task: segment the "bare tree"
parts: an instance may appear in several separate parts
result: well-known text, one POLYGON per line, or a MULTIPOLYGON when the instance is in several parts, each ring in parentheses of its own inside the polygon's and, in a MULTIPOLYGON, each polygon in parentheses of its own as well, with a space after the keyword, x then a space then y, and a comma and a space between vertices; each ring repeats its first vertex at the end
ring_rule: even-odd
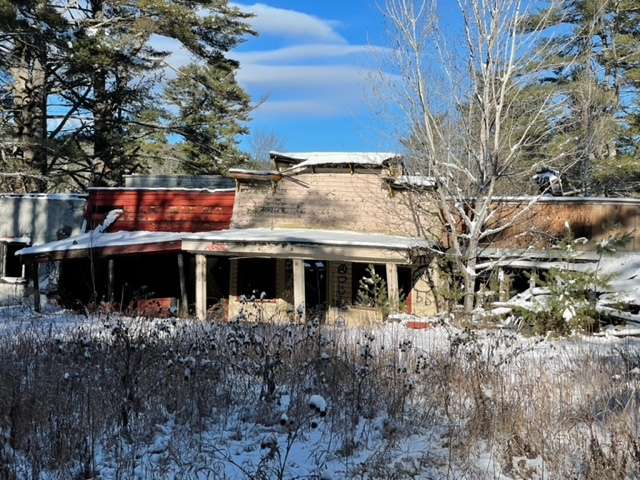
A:
POLYGON ((399 72, 393 85, 394 99, 409 131, 404 138, 413 169, 422 174, 432 175, 436 182, 434 200, 438 206, 446 240, 439 253, 449 255, 462 280, 465 314, 470 315, 475 307, 475 289, 478 276, 493 264, 479 265, 478 258, 483 245, 513 224, 539 197, 532 196, 525 207, 506 221, 500 218, 496 197, 510 184, 529 182, 532 174, 539 166, 552 164, 559 159, 544 157, 523 166, 522 157, 544 144, 544 139, 554 133, 553 115, 562 107, 562 99, 550 94, 533 95, 522 87, 535 83, 541 74, 542 65, 548 65, 553 54, 544 16, 529 16, 523 0, 456 0, 465 28, 459 40, 446 37, 452 26, 444 25, 438 14, 438 0, 388 0, 384 10, 394 40, 394 63, 399 72))
POLYGON ((269 168, 271 165, 270 152, 275 151, 283 150, 283 144, 280 138, 273 132, 255 131, 251 136, 249 144, 251 160, 258 166, 269 168))

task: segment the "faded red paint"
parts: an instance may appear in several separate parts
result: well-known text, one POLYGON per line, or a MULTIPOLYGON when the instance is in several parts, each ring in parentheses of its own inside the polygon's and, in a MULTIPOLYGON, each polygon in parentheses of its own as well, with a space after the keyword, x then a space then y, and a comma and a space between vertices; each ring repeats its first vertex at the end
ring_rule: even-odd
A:
POLYGON ((130 309, 130 313, 138 316, 158 318, 165 318, 174 316, 177 309, 177 299, 170 297, 163 298, 139 299, 132 302, 130 309))
POLYGON ((91 189, 86 209, 86 218, 90 228, 94 228, 101 223, 110 210, 121 209, 125 212, 108 231, 148 231, 193 232, 219 230, 229 228, 236 193, 232 191, 218 192, 170 190, 129 190, 91 189))

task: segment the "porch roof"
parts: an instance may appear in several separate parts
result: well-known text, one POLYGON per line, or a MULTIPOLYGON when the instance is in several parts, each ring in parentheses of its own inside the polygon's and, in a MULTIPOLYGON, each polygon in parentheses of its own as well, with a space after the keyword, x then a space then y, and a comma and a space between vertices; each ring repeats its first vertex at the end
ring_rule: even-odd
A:
POLYGON ((331 230, 301 229, 283 229, 251 228, 249 229, 233 229, 210 232, 191 233, 183 237, 183 241, 204 241, 240 243, 280 243, 345 246, 379 248, 404 250, 414 248, 427 248, 430 244, 426 240, 416 238, 378 234, 331 230))
MULTIPOLYGON (((429 242, 423 239, 379 234, 326 230, 249 228, 251 229, 234 229, 206 232, 170 232, 124 231, 109 233, 89 232, 62 240, 25 248, 17 252, 18 255, 28 256, 64 258, 74 256, 83 256, 85 252, 98 250, 110 255, 141 252, 182 250, 187 251, 210 252, 210 254, 240 254, 252 252, 245 247, 255 245, 304 246, 306 254, 310 252, 309 248, 317 247, 325 249, 329 247, 358 248, 402 252, 429 247, 429 242)), ((268 251, 256 250, 256 253, 263 252, 268 255, 268 251)), ((286 252, 279 250, 281 254, 286 252)))

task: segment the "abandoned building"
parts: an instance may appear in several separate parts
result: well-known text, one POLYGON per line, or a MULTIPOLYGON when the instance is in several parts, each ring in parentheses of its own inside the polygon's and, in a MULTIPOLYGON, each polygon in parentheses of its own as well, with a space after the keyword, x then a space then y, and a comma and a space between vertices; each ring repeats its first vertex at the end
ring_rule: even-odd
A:
MULTIPOLYGON (((58 301, 65 305, 88 305, 99 302, 117 311, 142 312, 149 315, 192 314, 199 318, 302 320, 314 317, 335 324, 368 325, 382 320, 387 313, 402 312, 425 316, 437 313, 442 304, 438 294, 441 284, 433 247, 443 245, 444 235, 432 194, 435 187, 432 178, 406 174, 401 157, 392 153, 271 153, 276 170, 263 171, 232 169, 227 177, 127 176, 124 188, 89 188, 84 217, 85 231, 45 238, 49 243, 27 246, 18 252, 26 264, 59 264, 58 301), (377 280, 384 283, 383 304, 369 294, 377 280)), ((544 196, 531 203, 531 197, 496 197, 497 219, 519 219, 507 229, 489 239, 480 252, 480 260, 497 264, 501 279, 500 291, 527 289, 525 273, 552 268, 563 254, 549 248, 571 228, 572 234, 592 241, 575 254, 574 261, 584 264, 598 262, 595 243, 617 232, 631 232, 628 250, 640 250, 637 238, 640 218, 640 200, 629 199, 544 196)), ((34 293, 40 292, 36 275, 34 293)))
MULTIPOLYGON (((84 219, 86 196, 78 194, 1 194, 0 199, 0 305, 20 303, 29 292, 26 268, 15 253, 23 248, 63 239, 80 233, 84 219)), ((55 281, 56 264, 43 265, 38 274, 42 279, 41 284, 55 281)))
POLYGON ((401 159, 393 153, 272 153, 275 164, 287 167, 265 172, 238 169, 230 171, 231 180, 218 177, 129 177, 124 188, 90 188, 86 212, 88 231, 70 238, 24 249, 20 253, 25 262, 61 261, 61 302, 101 300, 120 309, 144 305, 188 315, 190 311, 202 319, 215 312, 230 319, 241 315, 300 320, 313 315, 329 322, 364 324, 383 319, 379 308, 357 300, 362 279, 370 275, 369 264, 387 285, 388 310, 427 315, 437 311, 432 286, 428 233, 433 227, 419 222, 414 206, 416 189, 406 187, 412 182, 419 184, 418 192, 434 187, 431 182, 403 176, 401 159))

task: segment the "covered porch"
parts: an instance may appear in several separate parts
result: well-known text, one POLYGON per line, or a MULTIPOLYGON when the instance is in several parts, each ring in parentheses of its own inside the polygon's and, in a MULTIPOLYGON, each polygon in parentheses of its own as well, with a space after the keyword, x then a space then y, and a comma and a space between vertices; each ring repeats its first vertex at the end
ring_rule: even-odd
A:
POLYGON ((423 315, 436 313, 436 306, 428 245, 425 240, 395 236, 323 230, 254 228, 195 233, 127 232, 87 234, 63 241, 25 249, 20 252, 24 259, 35 261, 86 259, 98 259, 104 265, 100 272, 105 301, 110 302, 121 289, 116 283, 138 274, 135 265, 147 263, 145 269, 154 270, 154 278, 166 271, 164 282, 175 286, 164 291, 175 292, 177 314, 181 316, 192 314, 200 320, 206 319, 213 306, 222 304, 225 319, 233 319, 242 316, 248 320, 304 322, 310 318, 328 322, 361 325, 383 320, 381 309, 364 303, 358 297, 360 282, 374 271, 376 277, 384 281, 387 313, 403 311, 423 315))

